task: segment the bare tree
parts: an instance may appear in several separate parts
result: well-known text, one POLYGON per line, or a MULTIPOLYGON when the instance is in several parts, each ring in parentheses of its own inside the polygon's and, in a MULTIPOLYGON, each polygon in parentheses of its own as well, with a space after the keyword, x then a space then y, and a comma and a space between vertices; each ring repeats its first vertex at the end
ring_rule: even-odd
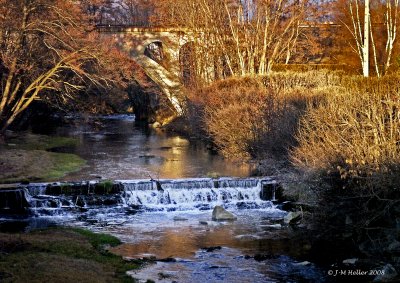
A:
POLYGON ((218 78, 234 75, 242 76, 248 74, 266 74, 270 73, 274 64, 285 59, 287 55, 295 46, 296 38, 299 32, 299 26, 305 15, 307 4, 307 0, 209 0, 177 1, 171 1, 163 0, 158 5, 156 11, 162 11, 162 15, 169 15, 158 18, 168 19, 167 25, 186 27, 192 31, 191 35, 195 44, 196 64, 198 77, 208 81, 218 78))
POLYGON ((5 131, 19 115, 25 111, 34 100, 56 100, 64 102, 73 97, 74 93, 84 90, 84 85, 106 85, 111 82, 114 75, 107 71, 112 65, 103 64, 111 50, 96 40, 96 33, 90 31, 89 20, 75 1, 61 0, 26 0, 22 1, 0 0, 0 66, 2 70, 0 78, 0 135, 4 135, 5 131))
POLYGON ((364 35, 362 52, 363 62, 363 75, 366 77, 370 76, 369 75, 369 37, 370 23, 371 25, 370 18, 370 9, 369 0, 365 0, 364 19, 364 35))
POLYGON ((373 2, 372 7, 369 0, 362 2, 359 0, 348 0, 348 10, 350 15, 351 23, 346 25, 352 36, 354 42, 353 49, 357 54, 360 60, 364 76, 369 76, 369 66, 373 64, 375 72, 378 77, 387 73, 391 64, 397 36, 398 19, 399 11, 399 0, 390 0, 373 2), (364 5, 364 18, 362 21, 362 5, 364 5), (373 63, 370 62, 370 53, 372 53, 373 59, 373 63))
POLYGON ((345 24, 347 28, 351 33, 356 45, 353 49, 358 54, 361 64, 364 77, 369 77, 369 35, 370 21, 369 6, 369 2, 370 1, 366 0, 365 4, 364 19, 364 25, 362 22, 359 0, 349 0, 348 6, 351 18, 351 26, 345 24))
POLYGON ((385 47, 386 60, 385 60, 383 72, 386 74, 391 64, 392 56, 397 35, 397 31, 399 11, 399 0, 387 0, 386 3, 385 20, 385 24, 387 35, 387 39, 385 47))
MULTIPOLYGON (((382 55, 378 58, 379 55, 377 49, 378 44, 374 41, 374 29, 372 24, 372 20, 369 21, 369 24, 371 43, 373 51, 373 56, 376 75, 379 77, 387 73, 391 64, 392 56, 394 48, 397 35, 397 20, 399 12, 399 0, 387 0, 386 3, 382 2, 377 5, 376 9, 376 13, 375 17, 378 24, 383 26, 382 28, 386 34, 386 42, 384 42, 384 46, 378 46, 382 48, 379 53, 382 55), (383 6, 385 7, 378 7, 383 6)), ((381 28, 376 28, 377 31, 380 32, 381 28)))

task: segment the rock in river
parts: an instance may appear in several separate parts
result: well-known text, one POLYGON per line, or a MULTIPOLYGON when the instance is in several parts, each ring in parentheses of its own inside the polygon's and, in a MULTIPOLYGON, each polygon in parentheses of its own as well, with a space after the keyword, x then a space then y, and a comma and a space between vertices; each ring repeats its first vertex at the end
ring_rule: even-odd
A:
POLYGON ((212 214, 212 220, 217 221, 234 220, 238 219, 237 218, 237 217, 220 206, 215 206, 213 211, 212 214))
POLYGON ((284 218, 284 223, 287 224, 295 224, 300 221, 301 217, 302 217, 302 213, 298 211, 296 212, 289 212, 284 218))

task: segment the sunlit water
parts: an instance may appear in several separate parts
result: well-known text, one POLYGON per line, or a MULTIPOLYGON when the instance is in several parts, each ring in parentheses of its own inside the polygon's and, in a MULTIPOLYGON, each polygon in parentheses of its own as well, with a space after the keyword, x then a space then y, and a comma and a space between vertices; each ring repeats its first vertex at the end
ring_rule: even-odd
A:
POLYGON ((221 157, 208 151, 203 143, 195 140, 190 140, 176 134, 168 134, 158 130, 136 125, 132 115, 120 115, 116 116, 90 117, 85 119, 71 118, 71 125, 57 127, 52 134, 76 138, 80 141, 77 146, 69 151, 77 154, 87 161, 87 165, 81 170, 67 175, 62 180, 86 180, 98 177, 109 179, 166 178, 201 177, 210 176, 237 176, 244 177, 250 174, 250 166, 246 164, 228 162, 221 157))
POLYGON ((211 220, 211 210, 201 211, 196 209, 184 211, 156 212, 143 212, 132 215, 116 210, 95 210, 78 219, 72 219, 65 224, 80 227, 85 227, 97 232, 108 233, 116 236, 125 243, 110 250, 128 259, 133 258, 141 258, 174 259, 166 262, 159 261, 147 265, 142 269, 129 272, 131 276, 144 282, 149 279, 159 282, 227 282, 237 283, 242 282, 324 282, 326 278, 324 270, 314 263, 303 264, 308 259, 304 257, 304 243, 290 241, 290 228, 275 224, 287 213, 272 207, 265 209, 228 209, 238 217, 236 221, 217 222, 211 220), (260 255, 265 258, 259 261, 253 258, 260 255))

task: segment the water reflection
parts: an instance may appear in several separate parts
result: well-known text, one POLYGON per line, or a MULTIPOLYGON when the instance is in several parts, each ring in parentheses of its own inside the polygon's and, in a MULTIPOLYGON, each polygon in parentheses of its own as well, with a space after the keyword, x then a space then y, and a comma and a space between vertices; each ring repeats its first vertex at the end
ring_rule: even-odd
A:
POLYGON ((233 176, 242 177, 249 176, 251 167, 246 164, 238 164, 229 162, 217 155, 210 153, 201 142, 189 140, 177 135, 171 135, 158 130, 149 129, 136 124, 131 116, 115 117, 90 119, 86 121, 78 120, 72 125, 58 127, 54 134, 57 135, 74 137, 78 139, 80 143, 72 151, 88 161, 86 167, 79 171, 67 175, 63 180, 93 179, 95 176, 109 179, 164 178, 200 177, 213 176, 233 176))
POLYGON ((273 229, 270 222, 282 216, 282 211, 271 209, 267 210, 236 211, 239 220, 232 222, 216 222, 210 221, 210 212, 184 213, 154 213, 137 215, 130 221, 119 227, 102 227, 100 231, 115 234, 126 243, 111 250, 115 253, 128 258, 137 258, 154 256, 158 258, 176 258, 171 262, 158 262, 141 270, 131 272, 131 276, 144 280, 151 279, 160 282, 293 282, 324 282, 324 272, 313 264, 304 265, 300 262, 308 259, 304 257, 304 243, 291 241, 288 228, 273 229), (173 218, 177 215, 187 221, 174 221, 173 218), (265 257, 261 260, 256 260, 253 256, 259 254, 265 257))
MULTIPOLYGON (((198 250, 205 247, 220 246, 234 247, 249 253, 264 251, 281 253, 284 246, 280 246, 280 240, 285 241, 288 237, 286 229, 275 229, 270 226, 271 221, 277 217, 282 217, 286 213, 275 209, 236 211, 239 220, 232 222, 220 222, 210 221, 212 211, 200 212, 193 212, 145 213, 134 216, 122 226, 112 227, 101 227, 100 229, 116 235, 123 240, 124 244, 112 250, 118 254, 128 257, 143 257, 143 255, 152 255, 158 258, 177 257, 192 258, 198 250), (176 215, 188 220, 182 221, 173 221, 176 215), (266 239, 272 240, 267 243, 266 239)), ((295 246, 291 245, 292 254, 296 255, 295 246)))

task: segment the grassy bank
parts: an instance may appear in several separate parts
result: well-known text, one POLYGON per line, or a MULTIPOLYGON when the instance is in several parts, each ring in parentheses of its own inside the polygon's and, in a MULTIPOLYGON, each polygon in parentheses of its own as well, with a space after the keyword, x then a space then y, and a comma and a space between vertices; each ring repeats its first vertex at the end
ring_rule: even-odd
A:
POLYGON ((86 163, 83 159, 76 155, 67 153, 53 152, 62 149, 74 147, 77 143, 76 139, 60 137, 52 137, 40 135, 35 135, 26 133, 12 134, 7 139, 5 144, 0 145, 0 183, 9 183, 25 181, 49 181, 56 180, 66 174, 80 169, 86 163))
POLYGON ((0 282, 134 282, 131 278, 125 275, 126 271, 134 269, 138 267, 136 264, 130 263, 117 256, 106 251, 107 247, 120 244, 119 240, 114 237, 103 234, 96 234, 83 229, 56 228, 52 229, 39 230, 28 233, 14 234, 10 234, 0 233, 0 282))

